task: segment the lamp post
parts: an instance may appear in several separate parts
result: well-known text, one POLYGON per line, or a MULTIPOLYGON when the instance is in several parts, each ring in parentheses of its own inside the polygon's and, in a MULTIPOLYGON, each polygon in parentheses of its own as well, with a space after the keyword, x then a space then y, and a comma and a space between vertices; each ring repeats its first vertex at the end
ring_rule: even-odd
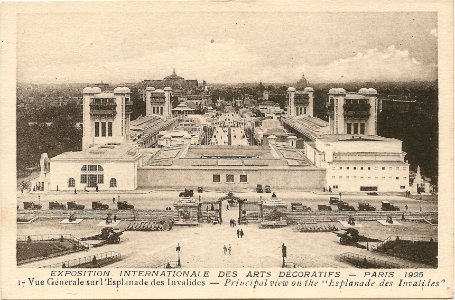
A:
POLYGON ((287 256, 287 248, 283 242, 282 247, 282 266, 284 269, 285 265, 285 259, 287 256))
POLYGON ((181 247, 180 246, 178 242, 178 246, 176 247, 177 255, 178 253, 177 267, 181 267, 180 254, 181 247))

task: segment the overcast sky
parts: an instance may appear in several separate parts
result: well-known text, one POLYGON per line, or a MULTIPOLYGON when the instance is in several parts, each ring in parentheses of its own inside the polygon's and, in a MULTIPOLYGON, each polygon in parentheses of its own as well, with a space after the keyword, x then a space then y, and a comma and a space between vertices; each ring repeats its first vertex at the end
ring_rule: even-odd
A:
POLYGON ((296 82, 303 73, 312 82, 328 81, 337 82, 357 80, 432 80, 437 78, 437 15, 433 13, 236 13, 228 12, 212 13, 171 13, 115 14, 26 14, 18 16, 17 29, 17 80, 21 82, 44 83, 83 82, 133 82, 145 79, 160 79, 170 74, 174 66, 178 74, 188 79, 206 80, 210 83, 265 82, 296 82))

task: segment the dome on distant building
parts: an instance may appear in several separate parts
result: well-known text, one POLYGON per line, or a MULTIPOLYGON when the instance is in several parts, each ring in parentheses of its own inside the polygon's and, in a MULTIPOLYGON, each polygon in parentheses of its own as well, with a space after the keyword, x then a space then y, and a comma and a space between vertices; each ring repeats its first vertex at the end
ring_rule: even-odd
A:
POLYGON ((296 82, 296 87, 298 90, 302 90, 307 87, 308 87, 309 83, 307 79, 305 77, 303 73, 302 76, 300 80, 296 82))
POLYGON ((86 94, 92 94, 101 93, 101 89, 98 87, 87 87, 83 89, 83 93, 86 94))
POLYGON ((184 78, 180 76, 177 75, 175 71, 175 67, 173 70, 173 73, 171 75, 164 77, 164 80, 184 80, 184 78))
POLYGON ((113 94, 126 94, 131 92, 129 88, 127 87, 118 87, 116 88, 115 88, 113 92, 115 93, 113 94))
POLYGON ((293 87, 290 87, 286 90, 289 92, 294 92, 297 90, 293 87))

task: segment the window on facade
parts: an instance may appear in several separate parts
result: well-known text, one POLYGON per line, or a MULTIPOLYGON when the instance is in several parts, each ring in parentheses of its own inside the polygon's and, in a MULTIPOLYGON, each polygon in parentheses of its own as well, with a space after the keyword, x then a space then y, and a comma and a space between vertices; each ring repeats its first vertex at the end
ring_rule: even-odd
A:
POLYGON ((389 167, 389 170, 392 170, 392 167, 389 167))
POLYGON ((75 187, 75 179, 73 178, 69 178, 68 183, 68 187, 75 187))
POLYGON ((353 134, 358 134, 359 133, 358 128, 358 123, 354 123, 354 130, 353 134))
POLYGON ((106 135, 106 122, 101 122, 101 134, 104 138, 106 135))
POLYGON ((334 190, 335 189, 338 189, 338 185, 333 185, 334 190))
POLYGON ((378 170, 378 167, 376 165, 375 170, 378 170))
POLYGON ((247 182, 247 175, 240 175, 240 182, 247 182))
POLYGON ((407 180, 407 177, 403 177, 403 180, 407 180))
POLYGON ((112 135, 112 122, 108 122, 108 136, 111 137, 112 137, 113 133, 112 135))
POLYGON ((360 134, 365 134, 365 123, 360 123, 360 134))
POLYGON ((81 183, 87 184, 88 187, 96 187, 99 183, 103 184, 104 182, 103 167, 100 165, 84 165, 81 169, 81 183))
POLYGON ((347 123, 347 134, 351 134, 352 126, 352 124, 351 123, 347 123))
POLYGON ((342 167, 339 167, 340 170, 342 170, 342 167))
POLYGON ((346 167, 347 170, 349 170, 349 167, 346 167))
POLYGON ((385 167, 382 167, 382 170, 385 170, 385 167))
POLYGON ((160 109, 160 114, 163 115, 163 107, 158 108, 160 109))
POLYGON ((396 177, 396 180, 399 180, 399 177, 396 177))
POLYGON ((85 184, 86 182, 87 184, 87 175, 85 174, 81 174, 81 178, 80 182, 85 184))
POLYGON ((406 167, 403 167, 403 170, 406 170, 406 167))
POLYGON ((369 179, 371 179, 370 175, 368 178, 369 179))
POLYGON ((357 180, 357 176, 353 176, 354 181, 356 178, 357 180))
POLYGON ((95 137, 99 137, 99 122, 95 122, 95 137))
POLYGON ((116 187, 117 187, 117 182, 116 178, 111 178, 110 181, 110 186, 111 188, 116 187))
POLYGON ((303 113, 306 114, 307 112, 307 108, 305 106, 303 109, 303 113))
POLYGON ((360 179, 364 179, 363 175, 362 177, 361 175, 360 179))
POLYGON ((234 182, 234 175, 232 174, 227 174, 226 177, 226 182, 234 182))
POLYGON ((220 175, 213 175, 213 182, 220 182, 220 175))
POLYGON ((353 170, 356 170, 356 167, 353 167, 353 170))
POLYGON ((346 176, 346 179, 350 179, 350 176, 346 176))
POLYGON ((400 189, 405 189, 405 186, 400 186, 400 189))
POLYGON ((368 170, 371 170, 371 167, 368 167, 368 170))
POLYGON ((362 170, 363 170, 363 167, 359 168, 362 170))

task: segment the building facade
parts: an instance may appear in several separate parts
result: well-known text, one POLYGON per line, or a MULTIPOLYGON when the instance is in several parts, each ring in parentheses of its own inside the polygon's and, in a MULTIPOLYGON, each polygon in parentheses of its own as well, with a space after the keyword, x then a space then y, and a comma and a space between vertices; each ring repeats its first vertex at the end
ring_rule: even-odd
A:
POLYGON ((307 158, 316 166, 326 169, 326 189, 334 191, 353 192, 406 192, 409 188, 409 165, 404 159, 406 153, 402 151, 402 143, 400 140, 375 136, 329 135, 325 135, 312 142, 305 142, 305 151, 307 158))
POLYGON ((130 96, 130 90, 126 87, 117 87, 111 92, 101 92, 101 89, 97 87, 86 87, 83 91, 83 135, 82 150, 86 149, 94 145, 99 145, 107 143, 121 143, 129 141, 129 125, 132 103, 130 96))
POLYGON ((329 94, 327 106, 329 115, 329 125, 331 134, 349 134, 372 135, 377 135, 377 124, 378 104, 377 91, 372 88, 363 88, 358 91, 358 93, 348 93, 344 88, 333 88, 329 90, 329 94))

